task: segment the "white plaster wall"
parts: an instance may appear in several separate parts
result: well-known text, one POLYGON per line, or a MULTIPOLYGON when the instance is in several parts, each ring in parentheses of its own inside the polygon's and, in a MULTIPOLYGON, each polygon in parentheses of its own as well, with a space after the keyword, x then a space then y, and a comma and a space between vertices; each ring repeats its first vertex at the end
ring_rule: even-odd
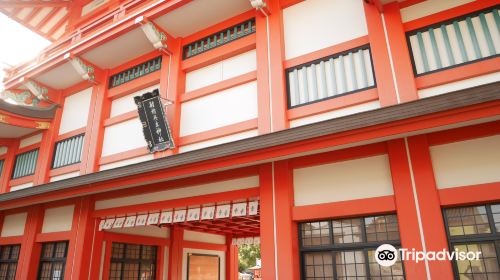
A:
POLYGON ((181 153, 204 148, 208 147, 236 141, 256 136, 258 136, 258 130, 256 129, 252 130, 234 134, 226 136, 205 141, 187 145, 183 146, 180 146, 179 150, 181 153))
POLYGON ((250 51, 201 68, 190 72, 186 73, 186 92, 188 92, 225 80, 256 70, 256 50, 250 51))
POLYGON ((24 213, 20 213, 8 215, 7 214, 4 218, 2 229, 0 236, 3 237, 20 236, 24 235, 25 226, 27 218, 27 212, 22 212, 24 213))
POLYGON ((487 84, 500 81, 500 72, 497 72, 488 74, 454 82, 441 85, 429 88, 418 90, 419 98, 423 98, 435 96, 451 92, 469 88, 473 87, 487 84))
POLYGON ((471 185, 495 182, 500 182, 500 135, 493 136, 429 147, 436 180, 437 187, 440 189, 471 185))
POLYGON ((54 182, 71 178, 76 177, 80 175, 80 172, 78 171, 74 171, 76 172, 72 172, 56 176, 54 176, 50 178, 50 182, 54 182))
POLYGON ((427 0, 411 6, 401 9, 401 13, 402 21, 406 22, 440 12, 446 10, 468 3, 475 1, 473 0, 427 0))
POLYGON ((45 210, 44 218, 42 228, 42 233, 58 232, 71 230, 72 226, 74 209, 74 205, 65 206, 52 208, 50 208, 45 210))
POLYGON ((3 155, 7 153, 8 149, 7 147, 3 146, 1 146, 0 149, 0 155, 3 155))
POLYGON ((12 186, 10 189, 11 193, 13 191, 15 191, 28 188, 33 186, 33 182, 27 182, 29 183, 19 184, 21 185, 12 186))
POLYGON ((190 101, 186 102, 181 105, 181 122, 180 135, 184 136, 209 130, 252 119, 257 118, 258 114, 257 99, 257 82, 251 82, 190 101))
MULTIPOLYGON (((95 210, 105 209, 129 205, 133 205, 164 200, 169 200, 216 193, 243 189, 257 187, 259 186, 259 177, 257 176, 248 177, 223 181, 181 188, 177 188, 163 191, 125 197, 96 201, 95 206, 95 210)), ((167 187, 169 182, 164 182, 167 187)))
POLYGON ((146 161, 153 160, 154 159, 154 155, 152 154, 148 154, 146 155, 129 159, 106 164, 100 166, 100 171, 107 170, 124 166, 138 163, 146 161))
POLYGON ((141 122, 138 117, 130 120, 106 127, 104 133, 103 147, 102 152, 102 156, 106 156, 138 148, 144 147, 145 150, 147 144, 144 138, 141 122))
POLYGON ((183 249, 182 270, 182 278, 183 280, 187 280, 187 258, 188 254, 193 253, 197 254, 216 255, 220 257, 220 276, 219 280, 225 280, 226 263, 225 258, 225 252, 223 251, 205 250, 199 249, 185 248, 183 249))
POLYGON ((388 155, 381 155, 370 157, 327 164, 304 168, 295 169, 293 173, 295 205, 298 206, 351 200, 384 196, 393 194, 393 190, 388 155))
POLYGON ((134 96, 139 96, 147 92, 151 92, 155 89, 159 89, 160 84, 156 84, 156 85, 151 86, 130 94, 116 99, 111 102, 111 104, 110 117, 114 117, 132 111, 136 111, 137 107, 134 101, 134 96))
POLYGON ((90 105, 92 93, 92 87, 91 87, 71 95, 65 98, 62 116, 61 122, 59 130, 59 135, 81 128, 86 126, 88 120, 90 105))
POLYGON ((215 244, 226 244, 226 238, 224 235, 220 235, 201 232, 196 231, 184 230, 184 240, 189 241, 201 242, 215 244))
POLYGON ((286 59, 290 59, 347 41, 363 36, 368 34, 363 4, 363 0, 306 0, 283 10, 284 37, 285 45, 285 55, 286 59))
POLYGON ((168 238, 169 236, 169 229, 165 227, 161 228, 156 226, 143 226, 139 227, 125 228, 105 230, 105 231, 124 234, 126 234, 144 236, 160 238, 168 238))
POLYGON ((42 138, 42 133, 40 133, 29 137, 22 139, 19 144, 19 148, 22 148, 39 143, 41 142, 42 138))
POLYGON ((326 120, 337 118, 362 112, 378 109, 380 108, 380 101, 373 101, 356 105, 327 112, 300 118, 290 121, 290 127, 295 127, 313 123, 320 122, 326 120))

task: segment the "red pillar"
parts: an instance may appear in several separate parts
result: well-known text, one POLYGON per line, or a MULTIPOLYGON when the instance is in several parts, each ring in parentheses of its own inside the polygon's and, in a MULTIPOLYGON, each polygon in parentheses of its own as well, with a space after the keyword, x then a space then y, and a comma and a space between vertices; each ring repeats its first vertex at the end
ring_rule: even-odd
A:
MULTIPOLYGON (((427 251, 440 251, 444 249, 448 249, 447 241, 438 192, 436 186, 428 144, 426 135, 419 135, 407 139, 417 196, 426 248, 427 251)), ((431 277, 435 279, 454 279, 453 275, 451 262, 443 261, 429 261, 429 266, 431 277)))
POLYGON ((82 159, 80 175, 96 172, 99 168, 99 160, 101 155, 104 135, 104 120, 109 116, 111 103, 107 95, 107 82, 109 75, 109 70, 105 70, 101 77, 96 77, 96 79, 102 82, 92 87, 93 89, 91 107, 94 109, 89 117, 92 121, 88 123, 82 155, 82 159))
MULTIPOLYGON (((104 231, 98 231, 99 219, 92 219, 95 229, 95 234, 92 241, 92 248, 90 256, 88 279, 99 279, 100 275, 100 266, 103 253, 103 249, 104 231)), ((82 269, 81 272, 85 272, 82 269)), ((88 278, 82 278, 83 280, 88 278)))
POLYGON ((262 268, 262 279, 271 279, 278 280, 276 277, 275 254, 274 215, 274 196, 273 177, 272 164, 263 164, 260 169, 260 229, 262 268))
POLYGON ((169 42, 169 46, 172 52, 170 55, 163 54, 160 81, 160 93, 162 97, 174 103, 167 106, 165 111, 167 119, 170 125, 172 135, 174 143, 176 146, 174 149, 155 154, 156 158, 177 153, 178 151, 180 127, 180 120, 181 100, 180 96, 183 92, 185 88, 185 72, 183 71, 181 66, 182 62, 182 39, 176 39, 169 42))
POLYGON ((384 17, 388 40, 390 47, 396 82, 401 103, 416 100, 418 99, 417 91, 409 50, 406 42, 406 38, 401 17, 400 10, 398 2, 394 2, 384 6, 384 17))
MULTIPOLYGON (((407 153, 404 139, 391 140, 387 142, 387 148, 388 152, 395 198, 402 247, 422 251, 423 249, 417 211, 417 206, 414 198, 413 187, 407 153)), ((426 266, 424 262, 417 263, 412 261, 405 261, 404 266, 407 280, 418 280, 427 278, 426 266)))
POLYGON ((19 140, 15 140, 10 143, 7 147, 7 155, 4 161, 4 163, 0 178, 0 193, 10 192, 8 191, 10 191, 9 181, 10 182, 11 175, 13 171, 15 162, 16 155, 19 145, 19 140))
POLYGON ((390 106, 398 103, 392 73, 387 45, 385 39, 385 34, 381 16, 375 5, 364 2, 364 7, 372 56, 378 94, 381 106, 390 106))
POLYGON ((267 1, 270 12, 267 17, 259 13, 256 17, 257 63, 257 72, 259 103, 259 132, 264 133, 282 130, 288 128, 287 109, 285 78, 283 63, 285 59, 283 29, 283 23, 281 5, 279 0, 274 1, 267 1))
MULTIPOLYGON (((81 199, 77 208, 78 212, 74 214, 77 216, 76 222, 73 226, 73 241, 74 239, 73 253, 74 263, 72 264, 72 268, 68 278, 64 279, 86 279, 89 274, 90 262, 92 247, 92 243, 94 238, 94 234, 96 223, 95 219, 93 219, 91 215, 93 206, 93 202, 89 196, 81 199)), ((67 264, 66 267, 70 268, 71 266, 67 264)))
POLYGON ((226 255, 226 280, 238 280, 239 273, 238 269, 239 261, 238 252, 238 248, 237 246, 232 244, 232 236, 228 235, 227 237, 226 235, 226 244, 227 248, 226 255))
POLYGON ((41 140, 38 159, 36 165, 36 170, 34 176, 34 185, 39 185, 44 184, 49 182, 49 172, 51 168, 52 158, 56 139, 58 135, 63 109, 63 98, 61 98, 61 91, 58 94, 58 99, 54 101, 60 104, 61 107, 58 108, 56 112, 53 120, 51 121, 49 129, 43 132, 42 140, 41 140))
POLYGON ((170 236, 171 242, 170 246, 169 263, 169 267, 168 271, 169 275, 169 280, 182 280, 182 266, 183 250, 182 246, 183 240, 183 229, 178 227, 174 225, 171 229, 170 236))
POLYGON ((297 223, 293 222, 292 217, 292 209, 294 205, 293 180, 293 173, 289 166, 289 161, 279 161, 274 163, 274 179, 276 203, 276 229, 278 238, 276 239, 277 245, 277 252, 280 252, 277 259, 279 279, 296 280, 300 279, 299 262, 298 237, 298 232, 297 223))
POLYGON ((36 279, 38 270, 39 260, 41 252, 41 244, 36 242, 36 236, 41 230, 44 213, 43 208, 39 205, 29 208, 23 237, 16 275, 17 275, 16 280, 23 280, 36 279))

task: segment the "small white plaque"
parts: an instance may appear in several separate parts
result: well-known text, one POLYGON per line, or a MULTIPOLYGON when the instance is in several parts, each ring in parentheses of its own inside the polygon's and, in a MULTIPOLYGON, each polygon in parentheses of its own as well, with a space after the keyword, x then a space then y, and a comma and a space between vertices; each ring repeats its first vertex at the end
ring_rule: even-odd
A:
POLYGON ((147 221, 148 215, 149 214, 141 214, 143 215, 138 215, 136 221, 135 226, 145 226, 147 221))
POLYGON ((246 210, 247 212, 246 206, 247 208, 247 203, 245 202, 243 203, 237 203, 232 205, 232 217, 235 217, 246 216, 246 210))
POLYGON ((111 229, 113 225, 115 220, 114 218, 109 218, 111 219, 106 219, 106 221, 103 226, 103 229, 111 229))
POLYGON ((125 217, 119 217, 121 218, 116 218, 114 224, 113 223, 113 228, 122 228, 125 221, 125 217))
POLYGON ((202 215, 201 219, 204 220, 210 220, 214 219, 215 211, 215 206, 210 206, 206 207, 203 207, 202 210, 202 215))
POLYGON ((230 214, 230 211, 231 205, 229 204, 225 205, 217 205, 216 212, 216 219, 225 218, 229 218, 230 214))
POLYGON ((174 215, 173 222, 176 223, 184 222, 186 219, 186 210, 184 209, 180 210, 175 210, 174 215))
POLYGON ((128 216, 126 219, 123 227, 127 228, 129 227, 133 227, 135 226, 136 218, 138 218, 134 215, 135 216, 128 216))
POLYGON ((148 215, 147 225, 157 225, 159 221, 160 215, 160 213, 152 213, 148 215))
POLYGON ((253 216, 258 214, 259 201, 250 201, 249 204, 248 210, 248 214, 249 216, 253 216))
POLYGON ((173 213, 172 211, 168 211, 166 212, 162 212, 160 218, 160 224, 171 224, 172 222, 173 213))
POLYGON ((192 209, 188 209, 187 216, 187 221, 199 221, 200 219, 200 208, 190 208, 192 209))

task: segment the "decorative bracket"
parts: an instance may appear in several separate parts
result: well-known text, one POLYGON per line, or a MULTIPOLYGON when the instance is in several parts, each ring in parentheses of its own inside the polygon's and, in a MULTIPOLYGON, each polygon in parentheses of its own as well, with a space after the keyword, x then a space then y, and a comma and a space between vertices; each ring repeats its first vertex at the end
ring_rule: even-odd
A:
POLYGON ((153 46, 154 48, 159 50, 162 51, 167 50, 167 36, 164 32, 160 31, 158 27, 153 23, 152 22, 145 19, 144 16, 140 16, 135 19, 135 23, 137 24, 141 24, 141 28, 142 30, 145 34, 147 38, 153 46))
POLYGON ((39 101, 41 100, 46 101, 49 99, 48 96, 48 89, 40 85, 34 81, 33 80, 29 80, 23 84, 39 101))
POLYGON ((268 16, 270 14, 270 10, 265 0, 250 0, 250 5, 251 3, 252 7, 261 12, 264 16, 268 16))
POLYGON ((64 55, 64 59, 67 59, 75 70, 82 78, 84 80, 86 80, 93 83, 96 83, 95 78, 95 70, 93 66, 88 65, 81 59, 77 57, 73 57, 69 52, 64 55))
POLYGON ((1 99, 7 102, 13 103, 18 105, 31 106, 36 107, 40 101, 40 99, 38 98, 28 90, 23 91, 19 93, 7 90, 0 93, 0 99, 1 99))

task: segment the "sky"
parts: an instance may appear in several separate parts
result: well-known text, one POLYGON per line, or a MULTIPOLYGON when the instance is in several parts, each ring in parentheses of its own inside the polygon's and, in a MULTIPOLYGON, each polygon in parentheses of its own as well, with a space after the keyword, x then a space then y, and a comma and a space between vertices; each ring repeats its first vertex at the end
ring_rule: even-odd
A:
POLYGON ((0 13, 0 36, 1 40, 0 47, 0 90, 3 90, 3 83, 4 73, 3 69, 8 68, 10 64, 13 66, 30 60, 37 56, 39 52, 50 44, 50 42, 32 31, 4 15, 5 14, 0 13))

